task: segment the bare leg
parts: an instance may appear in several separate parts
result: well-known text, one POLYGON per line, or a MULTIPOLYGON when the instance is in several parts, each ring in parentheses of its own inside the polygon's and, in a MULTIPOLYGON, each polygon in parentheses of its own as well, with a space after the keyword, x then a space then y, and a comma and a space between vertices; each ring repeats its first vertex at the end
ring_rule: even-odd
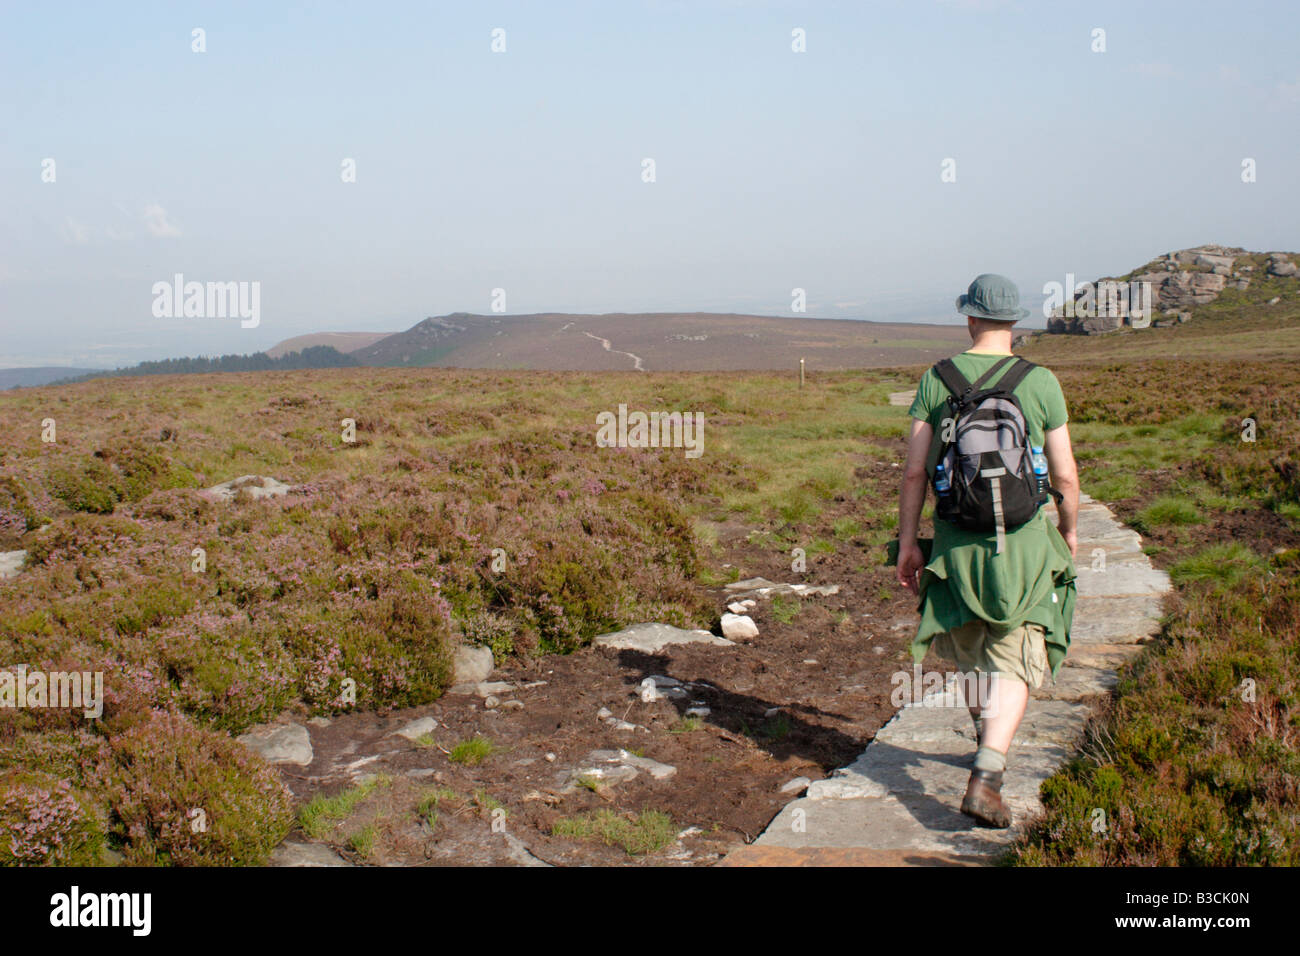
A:
MULTIPOLYGON (((1005 828, 1012 823, 1011 813, 1001 799, 1001 788, 1006 756, 1026 709, 1028 698, 1028 687, 1024 682, 1000 675, 989 683, 986 705, 981 708, 981 738, 975 764, 961 808, 963 812, 986 826, 1005 828)), ((972 715, 977 708, 971 707, 972 715)))
POLYGON ((1001 675, 991 683, 989 707, 982 720, 983 730, 982 745, 998 751, 1005 755, 1009 750, 1019 725, 1024 716, 1029 696, 1028 685, 1022 681, 1001 675))

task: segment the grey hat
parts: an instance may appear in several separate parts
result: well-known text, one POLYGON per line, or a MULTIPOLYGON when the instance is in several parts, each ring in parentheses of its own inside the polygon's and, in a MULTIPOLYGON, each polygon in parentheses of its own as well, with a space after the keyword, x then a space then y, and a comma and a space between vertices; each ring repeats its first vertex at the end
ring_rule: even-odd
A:
POLYGON ((966 294, 957 297, 956 306, 958 312, 969 316, 998 321, 1013 323, 1030 315, 1030 310, 1019 307, 1019 292, 1014 282, 1005 276, 985 273, 978 276, 970 285, 966 294))

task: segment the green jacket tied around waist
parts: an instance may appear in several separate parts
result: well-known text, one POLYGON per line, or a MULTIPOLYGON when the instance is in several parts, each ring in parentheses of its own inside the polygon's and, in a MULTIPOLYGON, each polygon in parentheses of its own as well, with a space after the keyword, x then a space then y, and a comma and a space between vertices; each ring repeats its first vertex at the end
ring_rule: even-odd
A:
POLYGON ((980 617, 1001 634, 1032 621, 1046 628, 1047 655, 1051 673, 1054 679, 1067 653, 1076 596, 1076 570, 1067 544, 1048 517, 1046 508, 1040 508, 1032 519, 1007 533, 1006 548, 996 554, 996 533, 966 531, 946 521, 936 520, 934 545, 920 577, 919 609, 921 620, 911 649, 918 666, 935 636, 980 617))

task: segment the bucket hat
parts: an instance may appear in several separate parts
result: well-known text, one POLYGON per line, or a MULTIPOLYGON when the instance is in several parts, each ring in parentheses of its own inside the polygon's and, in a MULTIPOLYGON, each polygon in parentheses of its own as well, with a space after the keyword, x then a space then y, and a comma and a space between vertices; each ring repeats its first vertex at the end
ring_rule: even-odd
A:
POLYGON ((1013 281, 1002 275, 986 273, 978 276, 972 281, 966 293, 956 298, 957 312, 970 316, 997 321, 1013 323, 1030 315, 1029 309, 1020 308, 1018 288, 1013 281))

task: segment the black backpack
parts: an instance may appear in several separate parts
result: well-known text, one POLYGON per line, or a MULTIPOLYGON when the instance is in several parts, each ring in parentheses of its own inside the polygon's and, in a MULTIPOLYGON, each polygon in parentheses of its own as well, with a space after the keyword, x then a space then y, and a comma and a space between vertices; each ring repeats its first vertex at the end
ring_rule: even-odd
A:
POLYGON ((1031 519, 1050 494, 1061 496, 1048 486, 1045 474, 1041 482, 1034 474, 1026 420, 1014 390, 1035 365, 1015 356, 1008 356, 970 384, 949 358, 937 363, 933 370, 951 394, 947 400, 949 414, 940 424, 938 461, 951 487, 945 494, 938 487, 939 467, 930 480, 936 491, 936 515, 967 530, 997 533, 997 552, 1003 551, 1005 529, 1018 527, 1031 519), (991 388, 985 385, 1010 363, 1010 367, 991 388))

